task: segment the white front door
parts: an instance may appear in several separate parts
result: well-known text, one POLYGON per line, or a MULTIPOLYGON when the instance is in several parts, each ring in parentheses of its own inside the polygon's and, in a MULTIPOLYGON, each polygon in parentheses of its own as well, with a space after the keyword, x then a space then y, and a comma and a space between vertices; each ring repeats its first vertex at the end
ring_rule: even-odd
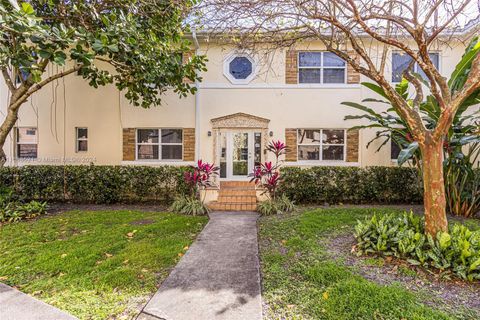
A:
POLYGON ((250 131, 229 131, 220 133, 219 149, 220 159, 220 178, 230 180, 247 180, 249 174, 253 172, 254 165, 260 163, 261 153, 261 132, 250 131))

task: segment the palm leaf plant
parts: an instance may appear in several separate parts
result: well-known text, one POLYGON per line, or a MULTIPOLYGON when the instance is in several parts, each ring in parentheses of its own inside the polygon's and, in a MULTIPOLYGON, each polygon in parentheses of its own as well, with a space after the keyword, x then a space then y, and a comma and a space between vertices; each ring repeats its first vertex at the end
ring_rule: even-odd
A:
MULTIPOLYGON (((453 122, 444 140, 444 169, 447 204, 448 210, 453 214, 469 217, 480 211, 480 171, 474 168, 479 165, 480 155, 480 110, 473 112, 471 107, 480 104, 480 91, 477 90, 464 102, 455 115, 453 122)), ((374 138, 368 142, 367 147, 376 141, 382 141, 376 151, 378 151, 391 141, 401 149, 397 161, 399 165, 408 163, 422 169, 421 155, 418 143, 413 139, 413 135, 406 123, 396 112, 387 96, 381 87, 372 83, 362 83, 362 85, 382 97, 378 99, 369 98, 362 101, 364 103, 388 106, 386 111, 378 112, 373 108, 363 104, 348 102, 342 104, 364 112, 363 114, 346 116, 344 120, 363 119, 368 120, 368 124, 358 125, 351 129, 359 129, 373 128, 378 129, 374 138)), ((473 45, 479 41, 476 37, 467 48, 461 60, 457 65, 448 83, 452 95, 464 85, 470 71, 468 62, 477 54, 480 49, 473 45)), ((435 128, 442 110, 433 96, 429 94, 420 105, 420 113, 427 129, 435 128)), ((409 81, 404 77, 401 82, 397 84, 395 90, 413 106, 413 98, 409 98, 409 81)), ((418 73, 413 75, 428 87, 428 85, 418 73)))

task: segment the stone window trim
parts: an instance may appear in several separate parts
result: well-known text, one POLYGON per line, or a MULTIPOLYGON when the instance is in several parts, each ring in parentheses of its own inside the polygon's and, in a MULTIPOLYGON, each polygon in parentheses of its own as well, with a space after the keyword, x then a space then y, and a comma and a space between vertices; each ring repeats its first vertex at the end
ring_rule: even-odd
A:
POLYGON ((184 132, 183 128, 165 127, 157 128, 159 127, 139 127, 135 129, 135 161, 156 162, 160 161, 169 162, 175 162, 184 161, 184 132), (158 159, 139 159, 138 154, 138 146, 142 145, 153 145, 158 146, 159 150, 158 151, 158 159), (158 142, 154 143, 138 143, 138 130, 158 130, 158 142), (176 143, 170 143, 162 142, 162 130, 182 130, 182 143, 174 142, 176 143), (180 146, 182 147, 181 158, 175 159, 162 159, 162 146, 180 146))
POLYGON ((226 78, 233 84, 239 85, 243 85, 248 84, 256 77, 258 69, 258 65, 256 61, 251 54, 244 52, 239 52, 235 51, 226 56, 223 62, 223 73, 226 78), (250 75, 244 79, 236 79, 230 72, 230 64, 236 57, 243 57, 248 59, 252 64, 252 71, 250 75))
POLYGON ((346 162, 347 156, 347 129, 341 128, 299 128, 296 130, 297 138, 297 161, 302 162, 346 162), (319 160, 302 160, 298 158, 298 151, 300 146, 319 146, 319 160), (318 143, 301 143, 298 140, 298 135, 301 130, 314 130, 320 132, 320 138, 318 143), (324 152, 323 147, 325 146, 339 146, 343 147, 343 159, 324 159, 323 152, 324 152), (323 143, 323 131, 343 131, 343 143, 338 143, 334 144, 330 143, 323 143))
POLYGON ((330 53, 329 51, 321 50, 298 50, 297 53, 298 68, 297 75, 297 83, 302 84, 312 84, 310 83, 304 83, 300 82, 300 70, 311 69, 315 70, 319 69, 320 78, 318 84, 332 84, 332 83, 325 82, 325 74, 324 69, 340 70, 344 71, 344 82, 334 82, 333 84, 347 84, 347 67, 348 63, 344 60, 337 56, 339 58, 343 61, 344 65, 342 66, 324 66, 324 57, 325 53, 330 53), (300 55, 303 53, 320 53, 320 66, 300 66, 300 55))
MULTIPOLYGON (((183 136, 182 140, 183 144, 183 160, 147 160, 136 160, 137 136, 136 132, 137 128, 123 128, 123 148, 122 153, 123 155, 122 160, 127 164, 134 162, 143 163, 164 163, 164 162, 173 164, 189 162, 193 162, 195 157, 195 128, 172 128, 175 129, 183 129, 183 136)), ((158 128, 145 128, 148 129, 160 129, 158 128)))
MULTIPOLYGON (((299 83, 299 52, 329 52, 325 50, 298 50, 291 48, 286 50, 285 61, 285 84, 294 84, 304 86, 308 86, 313 84, 303 84, 299 83)), ((343 85, 346 87, 353 85, 359 85, 361 80, 361 74, 352 67, 349 63, 345 62, 346 64, 345 83, 335 85, 343 85)), ((348 55, 358 61, 360 60, 358 53, 353 50, 348 50, 348 55)), ((328 86, 333 84, 323 83, 319 83, 316 85, 323 86, 328 86)))
POLYGON ((298 145, 297 141, 298 133, 299 128, 285 128, 285 136, 287 148, 285 159, 286 163, 291 162, 299 164, 327 164, 331 163, 338 164, 347 164, 349 163, 354 164, 359 162, 359 129, 336 129, 339 130, 346 130, 345 139, 345 156, 344 160, 298 160, 298 145))

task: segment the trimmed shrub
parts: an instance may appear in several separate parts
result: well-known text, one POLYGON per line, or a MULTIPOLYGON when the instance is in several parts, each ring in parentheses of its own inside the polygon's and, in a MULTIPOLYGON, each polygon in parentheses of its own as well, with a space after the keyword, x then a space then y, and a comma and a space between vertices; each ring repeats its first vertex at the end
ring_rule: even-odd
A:
POLYGON ((416 169, 399 167, 369 167, 365 168, 351 167, 315 167, 309 168, 287 167, 282 169, 282 182, 278 191, 297 203, 320 204, 351 203, 355 204, 368 203, 380 203, 384 204, 403 203, 423 203, 423 189, 421 180, 416 169))
POLYGON ((434 238, 425 234, 423 217, 415 216, 412 212, 400 214, 389 214, 381 216, 374 215, 370 218, 357 223, 354 234, 357 240, 356 250, 359 255, 372 253, 387 256, 393 256, 404 259, 413 265, 436 269, 442 272, 450 272, 463 279, 471 281, 480 279, 480 231, 471 231, 465 226, 458 224, 451 225, 448 232, 439 232, 434 238))
POLYGON ((189 169, 184 167, 164 166, 158 167, 136 166, 25 166, 23 167, 8 167, 0 168, 0 181, 2 186, 11 188, 17 197, 27 200, 66 201, 81 203, 91 203, 104 204, 120 202, 128 203, 137 202, 148 202, 171 203, 176 196, 187 194, 189 189, 183 181, 184 172, 189 169))

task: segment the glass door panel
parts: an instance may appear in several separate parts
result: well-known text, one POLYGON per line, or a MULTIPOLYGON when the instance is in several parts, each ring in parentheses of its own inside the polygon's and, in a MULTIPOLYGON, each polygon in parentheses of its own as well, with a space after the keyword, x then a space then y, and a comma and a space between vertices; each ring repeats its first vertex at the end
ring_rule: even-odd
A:
POLYGON ((227 178, 227 134, 225 133, 220 133, 219 138, 219 142, 220 148, 219 153, 220 151, 220 162, 219 160, 220 168, 220 178, 227 178))
POLYGON ((249 134, 244 132, 240 133, 233 133, 232 138, 232 176, 242 176, 246 177, 248 175, 249 165, 249 134))
POLYGON ((260 132, 255 132, 254 135, 254 166, 255 168, 261 165, 262 153, 262 136, 260 132))

